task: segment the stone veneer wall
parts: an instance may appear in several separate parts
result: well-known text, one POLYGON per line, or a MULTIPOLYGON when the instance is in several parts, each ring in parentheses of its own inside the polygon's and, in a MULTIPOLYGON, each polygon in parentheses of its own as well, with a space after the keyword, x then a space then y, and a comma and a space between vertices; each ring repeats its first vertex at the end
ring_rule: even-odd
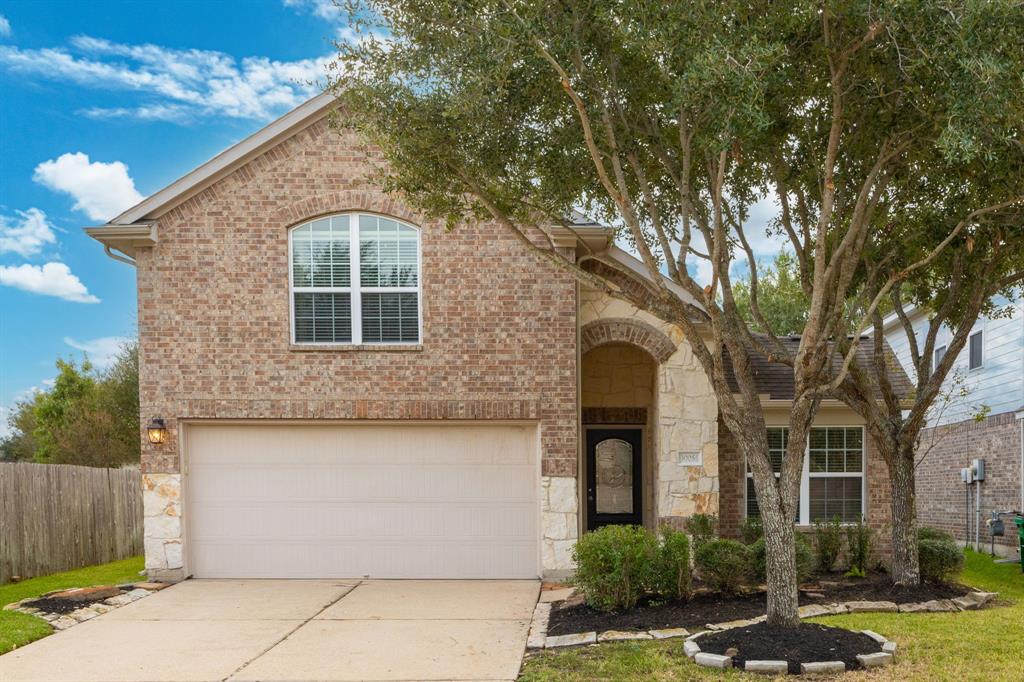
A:
MULTIPOLYGON (((966 522, 965 484, 960 482, 959 469, 969 466, 973 458, 985 459, 986 478, 982 485, 980 538, 986 549, 990 546, 991 537, 985 524, 992 510, 1017 510, 1021 505, 1020 459, 1021 455, 1020 426, 1013 412, 989 416, 982 421, 968 420, 925 430, 921 439, 921 449, 931 448, 917 468, 917 507, 919 523, 948 531, 961 541, 965 540, 966 522)), ((1005 554, 1014 555, 1018 547, 1017 530, 1011 517, 1003 517, 1006 527, 1006 535, 996 538, 996 548, 1005 554)), ((974 503, 972 490, 971 523, 974 524, 974 503)))
POLYGON ((621 301, 610 298, 599 292, 583 288, 580 293, 579 323, 594 339, 592 343, 620 341, 628 337, 648 349, 659 361, 656 371, 657 381, 655 392, 655 450, 656 454, 655 503, 659 523, 678 525, 693 513, 718 513, 719 493, 717 403, 710 382, 697 362, 680 329, 621 301), (679 452, 700 452, 702 457, 702 466, 681 466, 678 462, 679 452), (615 325, 623 326, 622 321, 637 323, 630 331, 615 330, 615 325), (597 321, 608 321, 608 328, 602 333, 597 321), (665 339, 675 346, 674 352, 665 339))
POLYGON ((555 477, 543 476, 541 483, 541 520, 542 530, 541 561, 546 573, 554 577, 562 577, 571 573, 574 568, 571 554, 578 535, 579 513, 576 477, 555 477))
POLYGON ((181 505, 181 476, 177 473, 144 473, 142 477, 143 493, 144 535, 145 567, 151 579, 160 580, 171 580, 180 579, 180 573, 183 567, 181 505))
POLYGON ((570 276, 542 263, 499 225, 490 224, 459 225, 449 233, 442 221, 427 221, 392 196, 384 194, 369 176, 380 163, 379 154, 352 133, 337 133, 322 120, 272 148, 158 219, 159 244, 138 254, 138 321, 140 341, 140 394, 143 422, 156 415, 167 420, 169 442, 158 446, 143 442, 142 464, 145 482, 147 568, 155 578, 180 579, 187 569, 182 498, 180 424, 189 419, 533 420, 539 424, 543 481, 559 490, 554 501, 547 499, 543 526, 555 535, 544 539, 545 570, 567 569, 567 548, 576 535, 575 479, 577 474, 576 285, 570 276), (288 228, 317 216, 353 210, 371 211, 402 219, 421 228, 423 339, 419 346, 343 348, 291 347, 289 323, 288 228), (572 503, 565 498, 572 480, 572 503))
POLYGON ((597 347, 584 354, 581 364, 581 408, 651 408, 653 401, 654 362, 646 352, 638 347, 617 343, 597 347))

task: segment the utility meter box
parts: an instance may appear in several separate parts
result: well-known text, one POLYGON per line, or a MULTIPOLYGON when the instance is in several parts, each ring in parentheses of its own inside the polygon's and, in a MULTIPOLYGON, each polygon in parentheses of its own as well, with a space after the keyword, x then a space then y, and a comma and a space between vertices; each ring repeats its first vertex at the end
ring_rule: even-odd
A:
POLYGON ((1005 535, 1005 526, 1004 521, 1000 518, 992 518, 988 523, 990 535, 994 537, 1000 537, 1005 535))
POLYGON ((973 474, 974 481, 985 481, 985 463, 983 459, 977 458, 972 461, 971 467, 973 474))
POLYGON ((967 467, 960 469, 961 481, 966 484, 970 484, 974 482, 973 471, 971 467, 967 467))

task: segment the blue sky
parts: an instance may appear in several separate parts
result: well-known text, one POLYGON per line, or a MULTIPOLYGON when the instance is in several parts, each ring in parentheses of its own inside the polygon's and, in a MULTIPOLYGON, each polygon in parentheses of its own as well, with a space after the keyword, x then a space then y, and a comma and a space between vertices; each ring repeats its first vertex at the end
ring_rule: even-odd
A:
POLYGON ((110 2, 0 0, 0 423, 0 435, 5 431, 7 412, 15 401, 54 378, 56 357, 81 358, 84 349, 99 363, 105 362, 121 338, 135 334, 136 306, 134 269, 104 256, 101 246, 81 232, 83 226, 101 224, 146 195, 151 194, 314 94, 303 82, 321 77, 342 17, 329 0, 249 0, 245 2, 146 1, 110 2))

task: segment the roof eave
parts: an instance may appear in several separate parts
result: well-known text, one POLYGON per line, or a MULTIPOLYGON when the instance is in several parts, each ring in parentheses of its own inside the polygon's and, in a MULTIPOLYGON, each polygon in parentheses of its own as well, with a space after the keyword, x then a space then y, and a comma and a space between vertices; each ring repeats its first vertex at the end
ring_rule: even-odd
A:
POLYGON ((134 259, 138 248, 153 247, 157 242, 157 226, 155 222, 141 222, 136 224, 126 225, 110 225, 88 227, 84 228, 85 233, 108 248, 116 250, 134 259))

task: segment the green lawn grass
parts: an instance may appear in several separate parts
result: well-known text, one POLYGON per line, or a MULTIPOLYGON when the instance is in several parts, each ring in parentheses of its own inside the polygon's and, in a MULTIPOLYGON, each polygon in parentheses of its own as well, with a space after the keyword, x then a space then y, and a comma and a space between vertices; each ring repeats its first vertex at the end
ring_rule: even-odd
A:
MULTIPOLYGON (((134 557, 128 559, 25 580, 20 582, 0 586, 0 607, 27 597, 37 596, 50 591, 67 588, 140 581, 139 571, 143 568, 143 557, 134 557)), ((0 611, 0 655, 13 649, 50 634, 53 630, 46 621, 31 615, 9 611, 0 611)))
MULTIPOLYGON (((1024 679, 1024 577, 1019 564, 996 564, 987 556, 968 551, 961 582, 977 588, 1001 593, 997 606, 974 612, 931 614, 853 614, 815 619, 814 622, 854 629, 873 629, 899 644, 896 664, 879 671, 850 673, 842 676, 842 680, 887 680, 976 680, 995 681, 1024 679)), ((521 680, 531 682, 549 680, 705 680, 765 679, 761 676, 731 671, 725 674, 697 666, 683 656, 681 639, 657 642, 633 642, 602 645, 531 655, 524 665, 521 680)))

